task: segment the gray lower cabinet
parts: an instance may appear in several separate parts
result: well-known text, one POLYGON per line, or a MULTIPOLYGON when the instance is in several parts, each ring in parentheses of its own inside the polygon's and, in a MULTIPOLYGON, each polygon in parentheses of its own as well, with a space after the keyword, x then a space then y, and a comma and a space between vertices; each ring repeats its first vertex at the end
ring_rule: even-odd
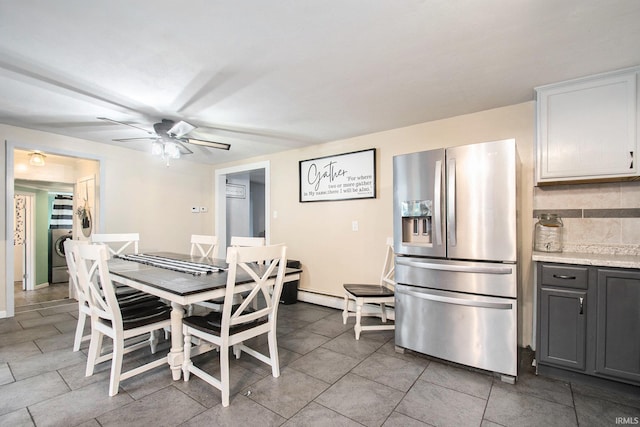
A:
POLYGON ((640 385, 640 270, 545 263, 537 263, 538 325, 536 358, 538 365, 538 371, 544 373, 546 367, 640 385))
POLYGON ((539 348, 539 360, 545 362, 560 366, 584 370, 586 359, 586 316, 583 309, 586 301, 586 291, 548 288, 544 287, 540 290, 540 299, 541 313, 540 322, 541 340, 539 348))
POLYGON ((602 374, 640 383, 640 272, 636 271, 620 269, 609 269, 599 268, 597 274, 596 372, 602 374))

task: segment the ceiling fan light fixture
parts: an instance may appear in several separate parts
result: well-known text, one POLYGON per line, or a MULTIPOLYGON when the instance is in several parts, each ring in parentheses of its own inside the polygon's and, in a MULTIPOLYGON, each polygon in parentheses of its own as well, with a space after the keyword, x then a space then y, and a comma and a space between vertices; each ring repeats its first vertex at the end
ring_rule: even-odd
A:
POLYGON ((165 156, 166 156, 173 159, 179 159, 180 157, 180 150, 177 144, 176 144, 172 142, 165 142, 164 145, 165 156))
POLYGON ((202 141, 197 139, 187 138, 187 143, 203 146, 212 148, 216 148, 225 150, 229 150, 230 148, 230 144, 223 143, 219 142, 207 141, 202 141))
POLYGON ((152 155, 158 156, 162 156, 163 154, 163 144, 159 142, 154 141, 151 145, 151 151, 152 155))
POLYGON ((29 154, 29 164, 33 166, 45 166, 45 155, 39 151, 35 151, 35 152, 29 154))

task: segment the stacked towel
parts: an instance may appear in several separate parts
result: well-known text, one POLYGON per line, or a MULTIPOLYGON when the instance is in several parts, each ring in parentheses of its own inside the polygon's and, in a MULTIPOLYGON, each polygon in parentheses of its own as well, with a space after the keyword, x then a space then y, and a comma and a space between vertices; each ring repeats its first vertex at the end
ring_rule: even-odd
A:
POLYGON ((73 200, 72 196, 63 196, 59 195, 54 198, 50 225, 50 229, 72 229, 73 221, 73 200))

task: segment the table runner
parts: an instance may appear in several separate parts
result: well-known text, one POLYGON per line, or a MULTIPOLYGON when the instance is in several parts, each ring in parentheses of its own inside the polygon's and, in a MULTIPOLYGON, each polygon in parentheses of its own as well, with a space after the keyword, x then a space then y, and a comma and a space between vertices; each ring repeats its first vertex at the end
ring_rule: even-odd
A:
POLYGON ((117 258, 165 269, 191 274, 197 276, 222 271, 222 269, 211 265, 173 259, 156 255, 134 254, 130 254, 126 255, 117 255, 117 258))

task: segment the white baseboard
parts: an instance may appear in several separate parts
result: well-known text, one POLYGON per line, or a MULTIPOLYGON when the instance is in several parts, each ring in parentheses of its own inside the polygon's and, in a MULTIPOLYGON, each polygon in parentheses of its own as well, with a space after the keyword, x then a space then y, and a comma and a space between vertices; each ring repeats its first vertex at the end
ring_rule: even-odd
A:
POLYGON ((343 298, 306 291, 302 290, 298 290, 297 299, 299 301, 305 302, 337 309, 344 309, 344 300, 343 298))
POLYGON ((0 311, 0 318, 6 318, 7 316, 7 312, 5 311, 0 311))
MULTIPOLYGON (((344 308, 344 297, 339 297, 301 290, 298 290, 297 299, 299 301, 306 302, 327 307, 343 310, 344 308)), ((379 313, 379 306, 371 305, 366 305, 362 308, 364 313, 379 313)), ((391 306, 386 309, 388 319, 395 320, 394 310, 391 306)))

